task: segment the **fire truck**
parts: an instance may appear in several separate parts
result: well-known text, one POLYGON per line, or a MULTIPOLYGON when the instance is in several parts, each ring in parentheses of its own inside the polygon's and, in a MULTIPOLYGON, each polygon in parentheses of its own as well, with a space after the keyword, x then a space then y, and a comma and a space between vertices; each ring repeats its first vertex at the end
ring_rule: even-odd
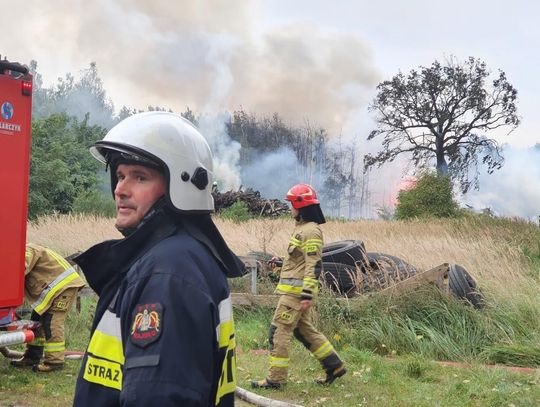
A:
POLYGON ((0 188, 1 194, 0 231, 0 347, 33 341, 34 336, 33 329, 37 328, 37 322, 18 320, 16 310, 23 304, 27 213, 31 132, 32 90, 33 83, 31 74, 26 66, 0 59, 0 188))

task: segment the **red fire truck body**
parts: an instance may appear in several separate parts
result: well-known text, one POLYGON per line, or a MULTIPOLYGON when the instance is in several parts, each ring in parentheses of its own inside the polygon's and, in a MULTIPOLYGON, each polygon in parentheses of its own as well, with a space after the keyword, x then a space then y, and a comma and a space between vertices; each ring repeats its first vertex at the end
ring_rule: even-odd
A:
POLYGON ((15 320, 15 309, 23 304, 24 296, 24 283, 26 232, 29 178, 32 96, 32 76, 25 66, 0 59, 0 225, 0 330, 18 330, 18 332, 0 334, 0 345, 12 344, 28 341, 31 332, 21 335, 22 328, 15 320))

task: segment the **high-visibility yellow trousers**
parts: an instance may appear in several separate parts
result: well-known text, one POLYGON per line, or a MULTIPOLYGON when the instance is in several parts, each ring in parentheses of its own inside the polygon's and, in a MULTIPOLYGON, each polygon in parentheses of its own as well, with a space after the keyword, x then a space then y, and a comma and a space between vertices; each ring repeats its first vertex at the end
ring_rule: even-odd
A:
POLYGON ((41 326, 36 330, 34 340, 28 345, 33 346, 42 347, 44 354, 44 363, 49 364, 59 364, 64 362, 65 344, 65 322, 68 312, 77 296, 79 289, 75 287, 66 289, 55 298, 46 312, 41 315, 40 320, 41 326))
POLYGON ((343 364, 334 348, 324 335, 317 330, 313 323, 315 315, 313 307, 301 312, 300 305, 301 298, 295 296, 281 295, 272 320, 269 335, 269 340, 271 348, 270 357, 270 366, 267 379, 275 383, 283 383, 287 382, 291 345, 291 339, 293 335, 313 354, 321 364, 324 370, 329 371, 339 367, 343 364))

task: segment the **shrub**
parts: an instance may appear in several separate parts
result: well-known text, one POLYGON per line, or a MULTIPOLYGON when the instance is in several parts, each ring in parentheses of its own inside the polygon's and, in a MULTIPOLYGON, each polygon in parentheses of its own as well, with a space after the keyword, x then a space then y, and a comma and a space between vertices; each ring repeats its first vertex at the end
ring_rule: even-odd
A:
POLYGON ((454 196, 452 183, 449 176, 439 175, 432 173, 424 173, 418 180, 415 186, 410 189, 400 191, 398 197, 398 203, 396 207, 396 219, 404 219, 428 217, 445 218, 459 216, 459 211, 458 204, 454 196))
POLYGON ((236 223, 247 221, 252 218, 249 212, 248 206, 244 202, 240 201, 236 201, 234 204, 220 212, 220 215, 222 218, 230 220, 236 223))

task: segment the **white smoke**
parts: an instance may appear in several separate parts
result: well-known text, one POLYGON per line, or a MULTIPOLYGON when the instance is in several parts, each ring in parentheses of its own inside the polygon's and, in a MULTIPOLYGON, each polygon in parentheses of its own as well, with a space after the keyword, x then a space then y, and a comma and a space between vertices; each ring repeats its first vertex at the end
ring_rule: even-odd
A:
POLYGON ((321 184, 305 178, 306 169, 299 163, 294 152, 288 148, 282 148, 274 152, 259 154, 252 158, 252 164, 242 169, 242 179, 244 186, 249 187, 261 192, 262 197, 277 199, 283 199, 287 190, 292 186, 298 183, 313 183, 315 188, 321 184))
POLYGON ((501 169, 491 174, 482 172, 479 179, 480 187, 479 191, 471 191, 461 198, 463 203, 471 206, 477 210, 488 208, 497 216, 520 217, 535 221, 540 213, 540 150, 538 146, 525 149, 520 149, 505 145, 503 149, 505 164, 501 169))
POLYGON ((340 130, 360 101, 366 88, 373 88, 381 78, 374 66, 371 49, 360 39, 344 33, 330 33, 310 24, 265 28, 260 25, 262 18, 256 1, 232 0, 225 2, 202 0, 197 2, 156 0, 151 2, 136 0, 103 1, 61 0, 53 2, 28 0, 24 14, 25 30, 19 30, 20 12, 16 7, 5 7, 0 14, 0 25, 7 32, 18 32, 17 41, 5 42, 3 52, 13 60, 24 62, 36 59, 45 78, 54 78, 78 69, 92 61, 96 62, 105 87, 116 105, 145 109, 148 105, 169 107, 176 111, 183 111, 186 105, 198 112, 233 110, 243 107, 257 114, 270 114, 277 112, 287 120, 298 122, 307 119, 336 133, 340 130))
POLYGON ((199 128, 202 134, 206 137, 214 156, 214 177, 220 190, 236 190, 241 186, 239 162, 241 145, 237 142, 230 139, 226 132, 225 123, 228 118, 227 114, 223 113, 221 114, 203 114, 199 119, 199 128))

